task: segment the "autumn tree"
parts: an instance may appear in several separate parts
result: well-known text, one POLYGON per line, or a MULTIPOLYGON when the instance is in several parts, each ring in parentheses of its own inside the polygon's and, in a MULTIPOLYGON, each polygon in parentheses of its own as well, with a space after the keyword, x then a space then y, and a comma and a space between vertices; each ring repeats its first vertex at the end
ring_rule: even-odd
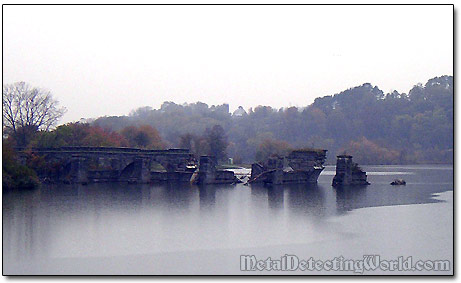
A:
POLYGON ((18 146, 25 146, 30 142, 32 135, 39 130, 43 130, 47 131, 56 124, 58 120, 62 117, 66 110, 58 105, 58 101, 53 98, 50 91, 34 87, 24 82, 18 82, 16 83, 3 85, 3 127, 6 133, 14 138, 18 146))
POLYGON ((86 137, 82 140, 83 145, 88 146, 95 146, 116 147, 123 147, 128 145, 128 143, 124 137, 118 133, 113 131, 96 126, 92 126, 88 128, 88 133, 86 137))
POLYGON ((35 147, 45 148, 49 147, 74 146, 96 146, 119 147, 124 147, 128 146, 128 141, 119 133, 85 123, 75 122, 77 123, 70 123, 59 126, 52 131, 40 131, 35 136, 31 144, 35 147))
POLYGON ((293 149, 290 144, 286 143, 288 142, 274 140, 270 139, 265 139, 259 146, 258 150, 256 154, 256 160, 259 161, 263 161, 265 160, 272 155, 285 156, 293 149))
POLYGON ((405 160, 402 160, 402 154, 395 150, 385 147, 367 139, 366 137, 362 137, 355 141, 351 141, 346 148, 340 150, 341 153, 345 152, 352 155, 357 162, 361 164, 400 164, 405 163, 405 160))
POLYGON ((130 147, 134 147, 148 149, 161 149, 165 148, 165 146, 160 135, 156 129, 149 125, 142 125, 138 127, 134 126, 128 126, 121 130, 121 134, 128 142, 130 147))
POLYGON ((197 157, 204 155, 210 154, 210 147, 207 138, 204 136, 197 135, 189 133, 180 136, 179 139, 179 148, 189 149, 191 153, 192 153, 197 157))
POLYGON ((187 150, 193 151, 193 150, 195 146, 194 142, 197 138, 196 136, 190 133, 187 133, 180 136, 179 145, 180 148, 189 149, 187 150))

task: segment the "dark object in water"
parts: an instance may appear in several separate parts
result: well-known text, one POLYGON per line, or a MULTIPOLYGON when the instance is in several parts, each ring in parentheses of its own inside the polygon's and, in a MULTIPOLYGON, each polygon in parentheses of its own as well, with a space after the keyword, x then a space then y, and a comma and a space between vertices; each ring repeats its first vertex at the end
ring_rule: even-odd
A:
POLYGON ((294 150, 287 156, 282 157, 278 156, 272 156, 262 163, 256 163, 252 164, 251 176, 248 182, 253 183, 285 184, 292 183, 317 183, 318 177, 324 168, 323 164, 326 158, 326 154, 327 150, 319 149, 310 149, 306 150, 294 150))
POLYGON ((394 181, 389 184, 393 185, 406 185, 406 181, 402 179, 395 179, 394 181))
POLYGON ((352 162, 352 156, 348 155, 338 155, 337 158, 336 170, 336 174, 333 179, 332 185, 333 187, 342 186, 348 186, 367 185, 371 184, 367 180, 367 176, 365 172, 357 165, 359 164, 352 162))

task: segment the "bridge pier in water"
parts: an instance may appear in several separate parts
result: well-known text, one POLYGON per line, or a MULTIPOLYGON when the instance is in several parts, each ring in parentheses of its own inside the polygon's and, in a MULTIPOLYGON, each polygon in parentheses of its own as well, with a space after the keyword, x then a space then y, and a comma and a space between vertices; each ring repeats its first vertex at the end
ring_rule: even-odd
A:
POLYGON ((69 181, 73 183, 87 183, 88 181, 88 168, 86 159, 83 157, 72 157, 70 164, 70 179, 69 181))
POLYGON ((134 175, 138 182, 144 183, 148 183, 150 180, 150 163, 148 159, 139 158, 134 160, 134 175))

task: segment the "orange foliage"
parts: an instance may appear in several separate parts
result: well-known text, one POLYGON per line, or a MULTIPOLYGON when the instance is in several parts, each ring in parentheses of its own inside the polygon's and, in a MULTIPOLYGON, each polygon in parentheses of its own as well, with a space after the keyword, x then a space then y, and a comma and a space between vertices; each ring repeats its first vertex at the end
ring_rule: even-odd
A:
POLYGON ((153 127, 149 125, 142 125, 138 127, 133 126, 129 126, 122 129, 120 133, 128 142, 129 146, 147 149, 164 149, 165 145, 162 140, 158 131, 153 127))
POLYGON ((99 146, 120 147, 124 147, 128 146, 127 140, 121 135, 116 132, 105 130, 100 127, 96 126, 92 126, 88 128, 86 137, 82 141, 83 145, 88 146, 99 146))
POLYGON ((372 141, 371 141, 364 137, 362 137, 356 141, 351 141, 347 147, 340 150, 340 154, 344 152, 353 156, 355 161, 356 161, 360 164, 397 164, 402 163, 402 154, 398 151, 381 146, 372 141))

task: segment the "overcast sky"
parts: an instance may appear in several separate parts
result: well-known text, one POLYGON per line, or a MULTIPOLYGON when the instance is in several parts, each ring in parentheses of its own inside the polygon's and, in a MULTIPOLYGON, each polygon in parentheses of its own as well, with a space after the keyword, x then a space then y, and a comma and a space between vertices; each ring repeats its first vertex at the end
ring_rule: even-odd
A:
POLYGON ((453 6, 3 6, 3 83, 26 81, 32 85, 49 89, 68 111, 60 123, 87 118, 109 115, 126 115, 132 110, 142 106, 160 107, 164 100, 178 103, 202 101, 210 105, 228 103, 232 111, 241 105, 246 109, 259 105, 278 107, 309 105, 317 97, 334 94, 348 88, 368 82, 379 86, 385 93, 395 89, 405 93, 415 84, 436 76, 453 74, 453 6))

